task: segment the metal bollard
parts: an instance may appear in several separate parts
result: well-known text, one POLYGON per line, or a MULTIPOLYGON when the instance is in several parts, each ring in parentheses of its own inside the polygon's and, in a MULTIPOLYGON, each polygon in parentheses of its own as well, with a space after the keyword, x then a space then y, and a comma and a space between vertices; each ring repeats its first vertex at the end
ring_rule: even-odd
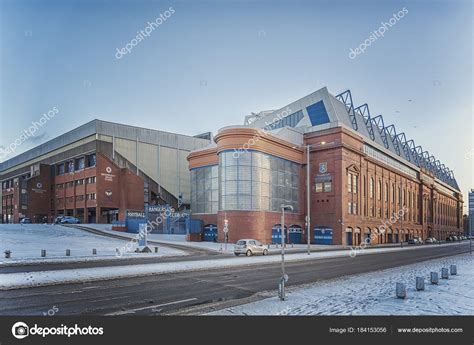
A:
POLYGON ((42 249, 41 252, 41 257, 46 257, 46 250, 42 249))
POLYGON ((155 249, 155 253, 158 253, 158 248, 160 247, 155 246, 154 249, 155 249))
POLYGON ((416 290, 418 291, 425 290, 425 285, 424 278, 422 277, 416 277, 416 290))
POLYGON ((449 277, 448 268, 442 268, 441 277, 443 279, 449 279, 449 277))
POLYGON ((450 265, 450 274, 453 275, 457 275, 457 266, 455 265, 450 265))
POLYGON ((95 255, 97 254, 97 251, 94 247, 92 250, 92 254, 95 255))
POLYGON ((9 250, 7 250, 3 253, 5 254, 5 258, 7 258, 7 259, 11 257, 11 251, 9 250))
POLYGON ((70 253, 70 249, 66 249, 66 256, 70 256, 71 252, 70 253))
POLYGON ((403 283, 396 283, 396 294, 397 298, 403 299, 406 298, 406 285, 403 283))
POLYGON ((430 274, 430 278, 431 284, 438 284, 438 272, 431 272, 430 274))

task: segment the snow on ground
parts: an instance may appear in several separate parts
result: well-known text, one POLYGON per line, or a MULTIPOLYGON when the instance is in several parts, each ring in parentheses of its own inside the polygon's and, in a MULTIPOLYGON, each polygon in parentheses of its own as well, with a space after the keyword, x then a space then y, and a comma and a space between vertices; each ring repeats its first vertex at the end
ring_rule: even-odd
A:
MULTIPOLYGON (((103 267, 57 270, 0 274, 0 290, 4 290, 29 287, 52 285, 66 283, 76 283, 88 281, 94 281, 160 274, 213 269, 228 267, 259 265, 271 263, 280 262, 282 258, 278 255, 272 255, 270 256, 230 257, 213 260, 178 261, 172 262, 129 265, 125 266, 103 267)), ((326 251, 309 254, 303 253, 296 253, 285 255, 285 262, 311 260, 325 258, 347 256, 348 250, 341 250, 339 251, 326 251)), ((412 247, 403 249, 397 248, 377 248, 360 253, 359 255, 368 255, 376 253, 403 250, 418 250, 422 247, 412 247)))
MULTIPOLYGON (((255 302, 225 309, 211 313, 209 315, 474 315, 474 256, 467 254, 463 254, 375 272, 339 278, 287 289, 287 300, 281 301, 276 297, 268 298, 255 302), (395 295, 395 288, 396 282, 405 282, 407 287, 407 299, 397 299, 395 295), (449 276, 448 280, 441 279, 441 267, 450 267, 451 263, 457 265, 457 275, 449 276), (415 291, 415 279, 417 275, 425 278, 425 291, 415 291), (439 285, 431 285, 429 281, 430 271, 436 271, 439 275, 439 285)), ((268 292, 265 294, 275 296, 277 292, 268 292)))
POLYGON ((185 255, 183 251, 161 246, 158 254, 139 254, 132 252, 136 248, 136 244, 125 247, 130 241, 111 238, 93 234, 77 229, 58 225, 36 224, 0 224, 0 265, 51 262, 91 261, 115 258, 121 258, 116 253, 116 248, 124 248, 122 258, 133 258, 153 255, 160 256, 185 255), (5 259, 4 252, 6 250, 12 251, 10 259, 5 259), (47 257, 41 258, 41 250, 46 249, 47 257), (71 257, 65 257, 66 248, 71 250, 71 257), (92 255, 92 249, 97 249, 97 255, 92 255), (133 250, 130 252, 126 252, 129 247, 133 250))

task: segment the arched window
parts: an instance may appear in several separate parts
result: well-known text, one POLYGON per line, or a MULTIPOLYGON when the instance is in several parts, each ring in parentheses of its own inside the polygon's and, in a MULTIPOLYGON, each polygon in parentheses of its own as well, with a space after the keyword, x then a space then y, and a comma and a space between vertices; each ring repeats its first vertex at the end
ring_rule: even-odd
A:
POLYGON ((372 177, 371 176, 369 190, 369 194, 370 198, 373 198, 374 196, 374 178, 372 177))
POLYGON ((378 185, 377 192, 378 200, 381 200, 382 188, 382 184, 381 180, 378 181, 378 185))
POLYGON ((384 198, 385 202, 389 201, 388 200, 388 184, 386 181, 385 187, 385 191, 384 195, 385 193, 384 198))

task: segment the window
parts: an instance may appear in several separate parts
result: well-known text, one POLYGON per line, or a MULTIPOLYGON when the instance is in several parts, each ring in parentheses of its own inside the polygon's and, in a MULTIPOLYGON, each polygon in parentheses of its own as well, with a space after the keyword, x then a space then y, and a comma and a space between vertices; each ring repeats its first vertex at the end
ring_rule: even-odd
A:
POLYGON ((86 183, 88 184, 92 184, 96 183, 96 177, 94 176, 92 177, 90 177, 86 179, 86 183))
MULTIPOLYGON (((299 180, 300 165, 284 159, 256 151, 243 152, 237 158, 232 150, 219 153, 219 174, 220 178, 219 189, 219 210, 246 210, 279 211, 282 203, 293 205, 293 212, 298 212, 299 180)), ((315 188, 322 193, 324 181, 315 181, 315 183, 322 183, 315 188)))
POLYGON ((64 184, 57 184, 57 189, 63 189, 64 188, 64 184))
POLYGON ((280 128, 287 126, 293 127, 297 127, 296 126, 304 116, 302 111, 301 110, 297 112, 280 119, 276 118, 273 122, 266 124, 267 125, 263 128, 268 131, 280 128))
POLYGON ((96 156, 95 154, 91 154, 86 157, 87 161, 87 167, 95 167, 96 165, 96 156))
POLYGON ((319 182, 317 183, 316 183, 315 187, 315 191, 318 193, 323 191, 323 183, 319 182))
POLYGON ((378 217, 381 218, 382 216, 382 210, 379 206, 378 211, 378 217))
POLYGON ((352 203, 350 202, 348 202, 348 214, 352 214, 352 203))
POLYGON ((209 213, 216 214, 218 210, 219 195, 218 194, 219 189, 218 180, 218 165, 214 165, 193 169, 191 171, 191 209, 196 213, 209 213))
POLYGON ((392 184, 392 203, 395 203, 395 186, 396 185, 392 184))
POLYGON ((377 195, 377 199, 380 200, 381 200, 382 188, 382 183, 380 179, 378 182, 377 195))
POLYGON ((84 180, 82 179, 77 180, 75 182, 76 186, 83 185, 84 184, 84 180))
POLYGON ((65 171, 65 169, 64 164, 60 164, 58 165, 57 166, 57 175, 63 175, 65 171))
POLYGON ((374 217, 374 208, 372 205, 370 208, 370 216, 373 217, 374 217))
POLYGON ((373 198, 374 196, 374 179, 372 176, 370 179, 369 194, 370 198, 373 198))
POLYGON ((366 195, 366 176, 364 176, 363 181, 363 188, 364 198, 366 195))
POLYGON ((388 183, 385 183, 385 186, 384 199, 386 203, 388 200, 388 183))
POLYGON ((83 170, 85 167, 85 161, 84 157, 83 157, 76 159, 75 164, 75 170, 83 170))
POLYGON ((348 192, 351 193, 352 193, 352 174, 350 173, 348 173, 348 192))
POLYGON ((398 204, 401 205, 402 203, 402 196, 401 187, 398 187, 398 204))
POLYGON ((324 192, 331 192, 332 190, 332 182, 324 182, 324 192))
POLYGON ((353 186, 353 193, 358 193, 358 176, 356 175, 352 175, 353 183, 352 182, 353 186))
POLYGON ((83 201, 84 199, 84 195, 79 195, 77 196, 76 197, 76 202, 79 201, 83 201))
POLYGON ((89 200, 96 200, 96 194, 94 193, 90 193, 92 194, 87 194, 86 199, 89 200))
POLYGON ((72 161, 68 161, 67 163, 66 161, 67 171, 69 173, 75 172, 74 171, 74 162, 72 161))

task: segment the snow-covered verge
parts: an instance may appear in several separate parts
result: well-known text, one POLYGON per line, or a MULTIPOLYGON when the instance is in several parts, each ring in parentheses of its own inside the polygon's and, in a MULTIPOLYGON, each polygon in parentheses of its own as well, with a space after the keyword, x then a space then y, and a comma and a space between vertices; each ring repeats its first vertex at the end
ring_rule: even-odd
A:
MULTIPOLYGON (((208 314, 212 315, 474 315, 474 255, 464 254, 385 270, 358 275, 344 277, 287 289, 286 301, 281 301, 276 297, 267 298, 256 302, 224 309, 208 314), (407 299, 397 299, 395 295, 395 288, 396 282, 405 282, 407 287, 407 299), (457 265, 457 275, 450 275, 448 280, 441 279, 441 267, 448 267, 452 264, 457 265), (416 291, 415 280, 417 276, 425 277, 425 291, 416 291), (431 270, 439 273, 439 285, 430 285, 429 277, 431 270)), ((275 291, 262 294, 263 296, 276 295, 275 291)))
POLYGON ((0 224, 0 266, 37 263, 70 262, 76 262, 93 261, 126 258, 139 258, 145 256, 172 256, 185 255, 186 253, 182 251, 164 246, 160 246, 157 254, 138 254, 133 252, 137 245, 131 243, 125 247, 130 241, 111 238, 93 234, 74 228, 57 225, 35 224, 0 224), (130 253, 126 250, 121 251, 122 256, 116 256, 116 248, 130 248, 130 253), (11 258, 5 259, 4 250, 11 250, 11 258), (41 257, 41 249, 46 250, 46 258, 41 257), (70 249, 70 256, 66 256, 66 249, 70 249), (93 248, 97 251, 97 255, 92 255, 93 248))

